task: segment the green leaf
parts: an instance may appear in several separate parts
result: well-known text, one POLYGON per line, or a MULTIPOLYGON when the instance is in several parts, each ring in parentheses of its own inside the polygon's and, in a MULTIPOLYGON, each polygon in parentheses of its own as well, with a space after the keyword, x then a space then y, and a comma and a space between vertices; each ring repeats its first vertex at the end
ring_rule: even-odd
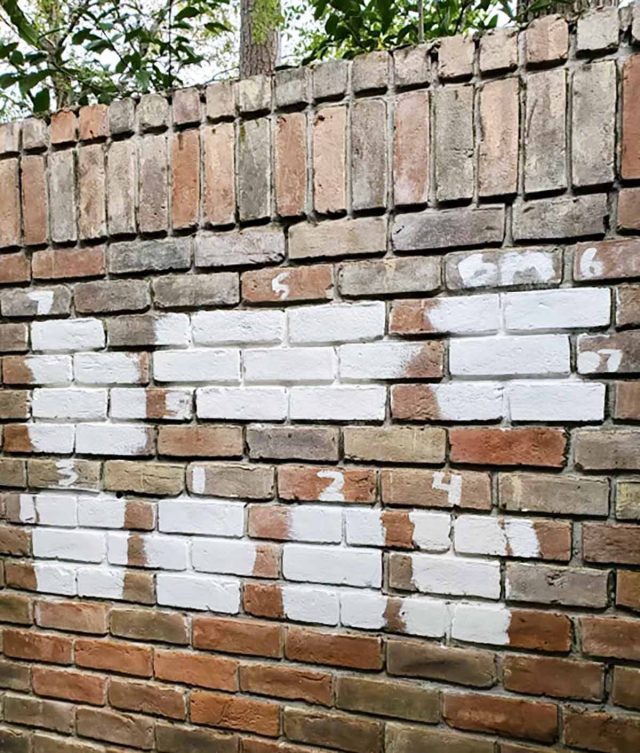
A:
POLYGON ((50 91, 46 88, 40 90, 33 98, 33 106, 34 112, 39 113, 47 112, 51 109, 50 100, 50 91))

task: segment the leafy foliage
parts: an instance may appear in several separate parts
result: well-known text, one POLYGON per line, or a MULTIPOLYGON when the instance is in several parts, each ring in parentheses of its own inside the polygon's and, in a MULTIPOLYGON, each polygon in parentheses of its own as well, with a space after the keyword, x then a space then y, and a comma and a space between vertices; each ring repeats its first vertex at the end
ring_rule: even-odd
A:
POLYGON ((225 19, 226 0, 160 0, 151 3, 147 0, 38 0, 28 3, 17 0, 0 0, 0 84, 5 100, 20 108, 40 112, 73 104, 83 104, 93 101, 104 102, 136 92, 167 89, 181 85, 184 71, 204 61, 202 49, 196 42, 207 35, 214 36, 230 31, 225 19))

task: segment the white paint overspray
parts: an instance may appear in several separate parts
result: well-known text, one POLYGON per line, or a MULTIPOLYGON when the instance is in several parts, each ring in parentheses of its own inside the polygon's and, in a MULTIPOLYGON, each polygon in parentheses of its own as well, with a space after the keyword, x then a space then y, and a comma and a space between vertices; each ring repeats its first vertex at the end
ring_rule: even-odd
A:
POLYGON ((449 504, 453 507, 457 506, 460 504, 462 492, 462 477, 457 474, 451 473, 449 482, 445 484, 444 477, 444 473, 440 471, 436 471, 433 476, 432 488, 437 490, 446 491, 449 504))
POLYGON ((288 279, 290 272, 282 272, 274 277, 271 283, 272 292, 278 296, 280 300, 286 300, 290 294, 290 286, 284 281, 288 279))
POLYGON ((51 312, 54 300, 54 292, 49 290, 34 290, 27 293, 28 298, 32 301, 36 303, 36 315, 45 316, 51 312))
POLYGON ((582 278, 595 278, 601 276, 604 270, 603 263, 596 259, 599 250, 595 247, 588 247, 582 254, 580 258, 579 267, 582 278))
POLYGON ((58 472, 58 483, 60 487, 67 488, 73 487, 77 483, 79 476, 75 467, 75 463, 73 459, 62 459, 57 461, 56 462, 56 468, 58 472))
POLYGON ((603 370, 609 373, 613 373, 617 372, 621 365, 623 354, 619 349, 608 349, 604 348, 596 351, 586 351, 578 354, 578 368, 581 373, 593 373, 603 370))

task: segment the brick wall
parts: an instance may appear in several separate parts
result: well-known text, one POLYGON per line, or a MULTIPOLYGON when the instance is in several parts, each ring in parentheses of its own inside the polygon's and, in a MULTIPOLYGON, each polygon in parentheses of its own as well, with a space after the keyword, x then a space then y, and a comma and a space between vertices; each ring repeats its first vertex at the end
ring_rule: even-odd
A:
POLYGON ((536 753, 566 750, 639 753, 640 734, 640 301, 640 7, 594 12, 570 27, 558 17, 541 18, 519 35, 511 30, 295 70, 261 78, 139 98, 0 127, 1 498, 2 624, 0 749, 5 753, 320 753, 536 753))

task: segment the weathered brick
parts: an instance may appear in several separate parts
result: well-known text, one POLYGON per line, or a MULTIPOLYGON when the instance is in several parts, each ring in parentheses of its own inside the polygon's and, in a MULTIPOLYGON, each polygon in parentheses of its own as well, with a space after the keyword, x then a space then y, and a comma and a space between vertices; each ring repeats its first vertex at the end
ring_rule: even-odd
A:
POLYGON ((139 224, 141 232, 157 232, 166 230, 168 226, 168 168, 167 137, 163 134, 158 135, 147 135, 140 139, 138 150, 140 190, 138 215, 139 224))
POLYGON ((32 608, 30 599, 20 594, 8 592, 0 595, 0 618, 3 622, 15 624, 31 625, 33 621, 32 608))
POLYGON ((479 103, 480 131, 478 162, 478 188, 480 196, 494 196, 512 194, 517 191, 518 148, 519 132, 519 80, 514 77, 487 83, 481 88, 479 103))
POLYGON ((41 288, 34 294, 24 289, 4 290, 0 306, 3 317, 40 317, 66 315, 70 314, 71 292, 67 287, 60 285, 41 288))
POLYGON ((633 239, 584 243, 578 244, 574 259, 574 279, 582 281, 593 280, 640 277, 640 243, 633 239))
POLYGON ((396 426, 381 428, 359 427, 345 427, 344 432, 344 453, 346 458, 358 461, 374 461, 390 463, 405 463, 438 464, 444 462, 446 443, 446 431, 438 428, 420 428, 396 426))
POLYGON ((608 601, 608 591, 607 587, 608 573, 604 571, 581 568, 562 568, 549 565, 516 563, 508 563, 506 573, 506 582, 507 598, 513 601, 521 601, 591 608, 604 608, 608 601))
POLYGON ((24 155, 21 162, 21 172, 22 206, 24 241, 25 245, 39 245, 47 242, 49 233, 49 219, 48 215, 49 199, 47 189, 45 158, 38 155, 24 155))
POLYGON ((61 110, 51 115, 50 134, 52 144, 58 145, 75 141, 77 137, 77 121, 76 114, 70 110, 61 110))
POLYGON ((275 103, 277 108, 288 107, 309 102, 308 87, 310 75, 310 70, 305 67, 303 68, 287 68, 276 70, 275 77, 275 103))
POLYGON ((279 495, 282 499, 299 501, 313 501, 317 500, 346 502, 369 503, 374 502, 376 497, 376 474, 374 469, 344 468, 328 471, 322 467, 287 465, 278 467, 278 489, 279 495), (336 492, 336 479, 340 488, 336 492))
POLYGON ((157 715, 179 720, 184 720, 186 715, 185 698, 182 689, 154 684, 111 678, 109 685, 109 702, 112 707, 120 710, 157 715))
POLYGON ((268 227, 264 228, 248 228, 238 231, 232 231, 225 233, 212 233, 197 236, 196 241, 195 263, 197 267, 251 266, 261 264, 266 264, 281 261, 285 256, 284 241, 284 232, 279 228, 268 227))
POLYGON ((431 44, 421 44, 397 49, 393 51, 394 77, 396 88, 404 88, 429 83, 431 79, 431 64, 430 58, 431 44))
POLYGON ((169 309, 192 308, 196 309, 237 303, 239 299, 239 283, 237 273, 222 273, 214 274, 203 274, 191 276, 179 275, 164 276, 153 281, 153 288, 155 305, 160 309, 169 309))
POLYGON ((193 647, 219 652, 275 658, 281 656, 281 628, 278 624, 253 620, 244 620, 215 617, 204 617, 198 616, 193 619, 193 647))
POLYGON ((24 150, 32 150, 46 148, 49 142, 49 129, 45 120, 38 117, 32 117, 22 121, 22 144, 24 150))
POLYGON ((398 97, 395 104, 394 117, 393 165, 394 177, 394 201, 396 205, 408 205, 426 203, 428 199, 430 183, 430 100, 428 92, 420 90, 403 94, 398 97))
POLYGON ((470 464, 511 465, 562 467, 565 463, 566 436, 561 430, 546 428, 514 428, 510 429, 488 428, 452 428, 449 433, 451 445, 451 459, 455 462, 470 464))
POLYGON ((616 485, 616 517, 620 519, 640 519, 640 484, 632 482, 623 481, 619 481, 616 485))
POLYGON ((70 704, 15 695, 7 693, 4 699, 4 713, 3 717, 6 722, 43 728, 66 734, 72 733, 74 719, 74 707, 70 704))
POLYGON ((574 185, 587 186, 613 182, 614 177, 615 151, 616 72, 616 66, 612 60, 583 67, 573 72, 572 131, 572 177, 574 185), (592 145, 598 143, 599 147, 595 154, 592 145))
POLYGON ((109 134, 109 128, 108 107, 103 104, 96 104, 85 106, 80 108, 78 117, 79 133, 79 139, 82 141, 89 141, 106 138, 109 134))
POLYGON ((517 30, 512 28, 499 28, 482 34, 479 43, 479 66, 482 73, 513 69, 517 66, 518 52, 518 37, 517 30))
POLYGON ((107 634, 107 609, 106 605, 95 603, 64 601, 60 602, 50 601, 39 601, 36 606, 36 622, 41 627, 74 632, 94 634, 107 634))
POLYGON ((616 658, 637 661, 640 654, 640 643, 638 639, 640 632, 640 626, 636 620, 602 616, 604 617, 580 617, 580 624, 582 647, 584 653, 590 656, 616 658))
POLYGON ((301 113, 293 113, 286 115, 282 115, 277 119, 275 137, 275 194, 276 210, 280 216, 298 216, 304 213, 306 197, 306 116, 301 113))
POLYGON ((564 68, 532 74, 527 78, 525 130, 527 134, 525 156, 525 191, 531 193, 556 189, 566 186, 566 141, 567 75, 564 68))
POLYGON ((150 304, 150 299, 148 283, 142 280, 125 280, 121 281, 102 281, 79 283, 74 287, 74 300, 77 313, 114 313, 133 310, 138 311, 148 308, 150 304))
POLYGON ((234 127, 232 123, 220 123, 215 126, 207 129, 203 132, 204 167, 203 208, 203 216, 205 220, 213 225, 221 225, 233 223, 235 218, 235 205, 236 201, 235 186, 235 174, 234 127))
POLYGON ((437 198, 442 201, 470 198, 473 193, 474 171, 473 86, 451 86, 437 89, 435 96, 435 177, 437 198))
POLYGON ((370 91, 383 89, 387 86, 389 62, 390 56, 388 52, 383 50, 378 50, 355 57, 352 63, 351 78, 352 87, 354 92, 370 91))
POLYGON ((174 724, 168 725, 158 722, 156 726, 156 742, 158 753, 184 753, 187 749, 193 753, 208 753, 214 749, 217 753, 238 753, 238 741, 236 737, 225 734, 221 734, 195 728, 182 728, 174 724))
POLYGON ((73 458, 66 461, 61 465, 59 461, 48 459, 29 459, 28 464, 29 485, 36 488, 54 489, 58 488, 71 489, 97 490, 100 486, 100 480, 101 464, 94 461, 73 458))
POLYGON ((640 432, 632 430, 607 430, 589 431, 585 430, 577 432, 574 438, 574 445, 575 459, 577 467, 587 470, 624 470, 631 471, 640 469, 640 432))
POLYGON ((500 207, 482 207, 478 208, 460 208, 445 210, 427 210, 415 214, 399 215, 395 218, 392 234, 392 241, 394 249, 399 252, 489 245, 502 242, 504 234, 504 209, 500 207))
POLYGON ((105 259, 105 250, 103 246, 89 246, 78 249, 73 248, 65 249, 45 249, 41 251, 37 251, 32 254, 32 272, 35 279, 68 279, 103 276, 106 270, 105 259))
POLYGON ((465 78, 469 78, 472 73, 475 49, 474 40, 469 36, 459 34, 454 36, 444 37, 439 41, 438 58, 438 71, 440 78, 447 80, 465 78))
POLYGON ((275 665, 260 664, 241 665, 240 672, 240 686, 243 691, 260 695, 270 696, 292 700, 300 700, 327 706, 332 704, 332 676, 328 673, 275 665))
POLYGON ((618 666, 614 668, 613 682, 611 694, 612 700, 614 704, 627 708, 636 710, 640 709, 640 670, 634 668, 618 666))
POLYGON ((241 427, 227 426, 161 426, 158 431, 158 454, 176 457, 241 457, 243 453, 243 436, 241 427))
POLYGON ((380 639, 372 636, 340 634, 333 634, 305 628, 289 626, 286 631, 285 638, 285 655, 287 659, 309 663, 358 669, 380 669, 382 665, 382 643, 380 639))
POLYGON ((200 139, 198 130, 188 130, 174 134, 171 145, 172 225, 174 229, 185 229, 197 226, 199 219, 200 174, 200 139))
POLYGON ((238 109, 243 113, 254 113, 263 112, 269 110, 271 106, 272 92, 272 81, 271 77, 263 74, 258 74, 243 78, 237 82, 237 87, 238 109))
POLYGON ((71 664, 73 642, 70 637, 38 632, 14 629, 5 629, 3 636, 3 649, 5 655, 12 658, 57 664, 71 664))
POLYGON ((572 476, 562 476, 556 477, 540 474, 510 474, 499 475, 499 490, 500 506, 507 510, 562 515, 585 515, 606 517, 609 509, 609 486, 606 480, 594 479, 572 476))
POLYGON ((577 30, 577 50, 586 53, 611 49, 617 47, 619 34, 619 21, 617 9, 610 7, 602 7, 591 10, 578 19, 577 30))
POLYGON ((387 199, 387 184, 386 105, 383 100, 375 99, 356 100, 351 109, 351 166, 352 204, 355 211, 371 209, 385 206, 387 199))
POLYGON ((282 267, 245 272, 242 276, 242 298, 251 303, 312 301, 317 300, 330 300, 333 296, 333 268, 328 265, 317 265, 300 267, 282 267))
POLYGON ((382 254, 386 249, 386 221, 379 217, 365 217, 320 223, 316 225, 304 223, 294 225, 289 231, 289 258, 298 259, 320 257, 349 256, 367 254, 382 254))
POLYGON ((247 428, 247 442, 250 457, 257 459, 266 459, 285 460, 294 459, 314 461, 323 460, 337 461, 339 456, 338 447, 339 433, 336 428, 319 426, 275 426, 270 424, 262 426, 251 426, 247 428))
POLYGON ((411 726, 392 723, 386 724, 385 749, 388 753, 429 753, 434 749, 441 753, 494 753, 494 741, 480 737, 458 734, 447 729, 411 726))
POLYGON ((181 493, 185 489, 184 474, 184 467, 176 464, 114 460, 105 462, 104 473, 104 480, 105 488, 114 491, 125 491, 138 493, 174 496, 181 493))
POLYGON ((152 610, 117 608, 112 610, 110 617, 110 629, 113 636, 149 641, 158 641, 176 644, 186 644, 188 640, 188 632, 186 620, 183 616, 175 613, 152 610))
POLYGON ((3 254, 1 258, 2 264, 0 271, 0 285, 11 285, 29 281, 31 278, 31 269, 28 258, 23 251, 14 253, 3 254))
POLYGON ((323 214, 342 212, 346 206, 346 108, 341 106, 319 108, 315 117, 313 129, 313 172, 314 206, 316 211, 323 214))
POLYGON ((619 328, 624 327, 635 327, 640 326, 640 285, 622 285, 617 288, 616 324, 619 328))
POLYGON ((31 679, 31 669, 28 665, 18 662, 2 659, 0 662, 0 688, 6 690, 29 691, 31 686, 30 677, 31 679))
MULTIPOLYGON (((130 140, 111 142, 107 155, 107 182, 108 186, 107 207, 108 228, 110 235, 131 234, 136 232, 137 174, 135 144, 130 140)), ((143 108, 143 98, 138 109, 141 115, 143 108)))
POLYGON ((86 673, 42 667, 34 667, 32 678, 33 690, 37 695, 92 705, 104 705, 106 698, 107 679, 103 677, 86 673))
POLYGON ((443 715, 448 724, 459 729, 506 735, 510 737, 522 738, 545 742, 553 742, 557 736, 558 720, 558 712, 555 704, 539 701, 535 702, 507 697, 473 694, 452 694, 445 694, 443 710, 443 715))
POLYGON ((603 712, 577 711, 568 710, 565 714, 564 723, 564 739, 567 745, 610 753, 633 753, 640 744, 640 722, 635 718, 628 715, 615 715, 603 712))
POLYGON ((339 97, 345 93, 347 85, 348 69, 348 62, 344 60, 332 60, 318 63, 312 69, 313 77, 313 96, 315 101, 339 97))
POLYGON ((84 737, 122 745, 126 745, 149 750, 153 744, 153 721, 144 717, 121 714, 107 709, 95 709, 79 708, 76 717, 77 732, 84 737))
POLYGON ((514 207, 514 239, 519 240, 548 240, 562 238, 577 238, 603 234, 608 213, 606 194, 593 194, 564 199, 542 199, 535 201, 517 203, 514 207))
POLYGON ((633 230, 640 230, 640 188, 635 188, 631 187, 621 189, 618 195, 618 226, 620 229, 633 230))
POLYGON ((635 54, 626 61, 623 71, 622 135, 621 168, 621 176, 626 179, 640 178, 640 55, 635 54))
POLYGON ((212 689, 234 691, 238 690, 238 662, 234 659, 226 658, 202 653, 156 649, 154 653, 154 674, 157 679, 173 682, 178 682, 212 689))
POLYGON ((5 248, 19 246, 21 238, 21 210, 19 185, 19 163, 16 158, 0 161, 0 248, 5 248))
POLYGON ((27 350, 28 329, 26 324, 18 323, 7 323, 0 325, 0 352, 4 353, 17 352, 23 352, 27 350))
POLYGON ((383 726, 380 722, 341 715, 315 712, 294 708, 286 708, 284 715, 284 728, 287 738, 294 741, 317 745, 328 746, 350 753, 380 753, 382 749, 382 734, 383 726))
POLYGON ((134 99, 124 99, 116 100, 110 104, 108 116, 109 122, 109 130, 112 135, 122 135, 132 133, 135 127, 136 104, 134 99))
POLYGON ((640 565, 640 552, 637 547, 637 527, 632 525, 614 525, 595 523, 584 523, 582 530, 582 537, 583 557, 585 562, 608 563, 626 565, 640 565))
POLYGON ((567 21, 561 15, 548 15, 533 20, 525 32, 526 62, 530 65, 558 61, 566 59, 568 53, 569 39, 569 33, 567 21))
POLYGON ((144 677, 150 677, 152 673, 152 649, 148 646, 141 646, 120 641, 84 639, 80 638, 75 643, 75 652, 74 656, 76 665, 82 667, 144 677))
POLYGON ((472 472, 457 472, 429 471, 421 469, 384 469, 381 473, 381 484, 382 498, 385 504, 424 507, 442 507, 447 508, 460 506, 464 508, 487 509, 491 508, 491 493, 488 474, 472 472))
POLYGON ((201 116, 200 92, 195 86, 188 88, 178 89, 173 92, 172 99, 173 120, 176 125, 188 125, 200 122, 201 116))
POLYGON ((169 121, 170 108, 167 99, 160 94, 152 93, 141 96, 138 106, 138 115, 139 125, 142 131, 157 130, 164 129, 167 125, 169 121))
POLYGON ((106 178, 104 162, 104 149, 101 144, 81 147, 78 151, 78 204, 79 214, 78 221, 79 235, 81 239, 91 239, 100 238, 106 235, 106 178))
POLYGON ((235 463, 201 463, 190 465, 187 476, 188 489, 197 494, 206 494, 253 499, 268 499, 273 496, 274 488, 274 471, 272 467, 235 463))
POLYGON ((114 243, 109 246, 108 253, 108 271, 114 274, 126 274, 144 271, 154 272, 159 271, 188 269, 191 265, 192 251, 192 243, 190 238, 170 237, 171 238, 114 243))
POLYGON ((239 141, 238 154, 238 201, 240 220, 254 220, 269 216, 272 210, 271 202, 270 137, 270 121, 264 117, 255 120, 247 121, 240 123, 238 137, 239 141))

